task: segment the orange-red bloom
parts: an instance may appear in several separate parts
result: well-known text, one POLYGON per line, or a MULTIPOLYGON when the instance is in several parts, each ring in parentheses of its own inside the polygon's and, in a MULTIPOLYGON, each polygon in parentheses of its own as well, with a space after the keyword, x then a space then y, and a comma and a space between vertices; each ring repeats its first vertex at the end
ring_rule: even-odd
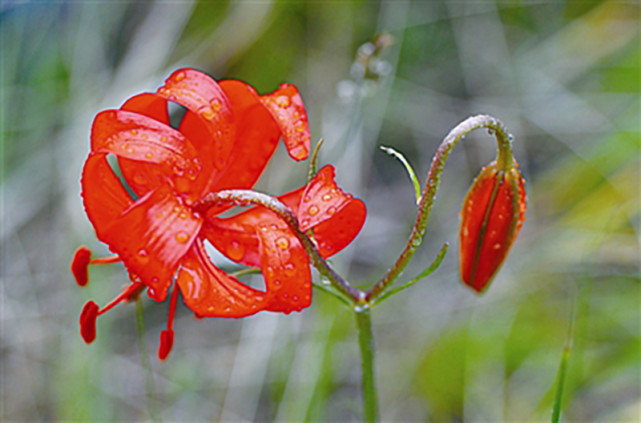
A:
POLYGON ((502 264, 525 219, 526 199, 524 181, 516 164, 505 170, 499 169, 494 162, 484 168, 475 180, 464 201, 461 214, 462 218, 460 234, 460 271, 463 282, 479 293, 487 287, 502 264))
MULTIPOLYGON (((140 94, 126 101, 120 109, 103 111, 95 117, 91 134, 91 152, 85 164, 82 177, 82 194, 86 211, 99 239, 108 244, 115 257, 92 260, 86 247, 81 247, 73 258, 72 270, 79 284, 87 284, 87 265, 123 261, 133 284, 103 310, 90 301, 84 308, 80 320, 83 337, 88 343, 95 339, 95 318, 121 301, 132 299, 147 287, 149 297, 163 302, 175 280, 167 329, 162 332, 159 356, 163 360, 169 353, 173 340, 172 320, 179 290, 187 305, 200 317, 244 317, 261 311, 292 312, 310 305, 311 285, 309 259, 298 239, 282 220, 266 209, 256 208, 231 217, 218 217, 225 208, 210 209, 206 214, 199 214, 193 206, 207 194, 225 189, 249 189, 255 184, 282 137, 291 157, 296 160, 306 159, 309 153, 310 135, 306 111, 296 86, 283 84, 273 93, 261 96, 249 85, 233 80, 217 83, 206 75, 193 69, 180 69, 172 74, 157 92, 140 94), (266 290, 253 289, 223 272, 211 262, 205 250, 206 241, 233 261, 262 269, 266 290), (169 102, 177 103, 187 110, 177 130, 171 127, 167 107, 169 102)), ((297 214, 302 230, 314 229, 314 238, 322 255, 326 257, 340 251, 356 236, 365 220, 364 203, 339 189, 334 181, 334 169, 326 165, 307 185, 278 198, 297 214)))

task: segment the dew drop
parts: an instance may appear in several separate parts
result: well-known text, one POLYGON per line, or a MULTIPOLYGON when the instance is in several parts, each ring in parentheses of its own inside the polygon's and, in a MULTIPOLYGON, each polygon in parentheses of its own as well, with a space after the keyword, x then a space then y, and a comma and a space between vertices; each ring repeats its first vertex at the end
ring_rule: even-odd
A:
POLYGON ((209 108, 206 108, 201 111, 201 116, 206 119, 209 120, 213 119, 214 115, 215 117, 215 112, 213 109, 209 108))
POLYGON ((290 98, 286 96, 278 96, 276 99, 276 104, 280 107, 281 107, 285 108, 290 106, 291 104, 290 98))
POLYGON ((502 214, 498 214, 497 218, 500 220, 503 220, 504 219, 504 215, 502 214))
POLYGON ((149 159, 153 159, 153 154, 151 152, 147 152, 146 154, 145 152, 145 158, 149 159))
POLYGON ((227 250, 227 254, 231 260, 236 261, 240 261, 243 257, 245 253, 245 248, 238 242, 234 240, 234 241, 231 242, 230 246, 227 250))
POLYGON ((331 200, 332 197, 330 196, 332 195, 326 194, 325 195, 324 194, 322 198, 324 201, 328 201, 331 200))
POLYGON ((466 226, 466 228, 464 228, 463 232, 463 236, 465 237, 469 236, 469 230, 466 226))
POLYGON ((291 272, 295 269, 295 265, 293 263, 289 262, 284 265, 284 269, 289 272, 291 272))
POLYGON ((297 296, 293 296, 293 298, 292 298, 294 302, 298 302, 299 301, 299 297, 297 296))
POLYGON ((220 110, 223 107, 218 99, 214 99, 211 103, 211 107, 212 107, 214 111, 220 110))
POLYGON ((143 264, 148 262, 149 261, 149 257, 148 252, 144 249, 140 249, 138 252, 138 260, 143 264))
POLYGON ((288 239, 284 237, 281 237, 276 240, 276 244, 278 248, 282 250, 286 250, 289 246, 290 244, 288 239))
POLYGON ((285 293, 284 295, 283 293, 283 298, 286 299, 290 298, 289 297, 289 294, 285 293))
POLYGON ((181 232, 183 231, 177 233, 175 238, 177 242, 181 243, 182 244, 186 243, 189 239, 189 235, 185 232, 181 232))
POLYGON ((319 210, 317 206, 313 205, 309 207, 308 212, 309 214, 313 216, 317 214, 319 210))
POLYGON ((138 172, 140 173, 136 173, 133 178, 134 183, 141 185, 143 185, 147 183, 147 179, 146 174, 138 172))
POLYGON ((493 245, 493 249, 495 250, 499 250, 501 248, 501 244, 499 243, 497 243, 493 245))
POLYGON ((336 208, 335 207, 331 207, 327 210, 327 214, 330 215, 331 215, 335 214, 336 210, 336 208))
POLYGON ((275 280, 274 283, 275 286, 279 286, 281 285, 281 281, 279 280, 275 280))
POLYGON ((226 308, 225 306, 225 311, 228 312, 232 311, 231 310, 231 307, 227 306, 226 308))
POLYGON ((159 282, 159 278, 157 277, 153 277, 152 279, 152 283, 157 283, 159 282))
POLYGON ((185 73, 181 71, 177 74, 176 74, 175 78, 174 78, 176 82, 178 82, 182 81, 185 77, 185 73))
POLYGON ((183 211, 177 216, 181 219, 187 219, 188 215, 187 212, 183 211))
POLYGON ((304 199, 305 202, 307 202, 311 201, 311 197, 309 196, 305 196, 304 199))
POLYGON ((133 129, 130 131, 131 135, 137 135, 138 133, 139 132, 135 129, 133 129))

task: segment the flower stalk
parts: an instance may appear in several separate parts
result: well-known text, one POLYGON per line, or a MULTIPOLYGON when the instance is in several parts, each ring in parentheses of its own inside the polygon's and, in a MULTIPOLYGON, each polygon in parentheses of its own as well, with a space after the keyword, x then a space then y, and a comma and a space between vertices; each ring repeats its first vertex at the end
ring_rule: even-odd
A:
POLYGON ((478 129, 485 128, 496 136, 498 155, 497 161, 498 165, 504 167, 511 167, 513 162, 512 153, 512 138, 500 120, 488 115, 478 115, 466 119, 449 132, 442 142, 434 155, 418 207, 416 219, 409 238, 402 252, 394 264, 382 278, 366 292, 366 301, 370 302, 383 293, 400 275, 409 263, 418 248, 421 244, 425 233, 427 224, 445 165, 454 146, 468 134, 478 129))

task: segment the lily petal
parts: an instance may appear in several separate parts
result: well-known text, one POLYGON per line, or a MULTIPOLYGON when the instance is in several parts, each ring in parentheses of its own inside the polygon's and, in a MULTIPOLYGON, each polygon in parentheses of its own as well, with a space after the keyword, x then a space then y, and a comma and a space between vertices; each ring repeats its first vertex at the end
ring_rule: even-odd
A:
POLYGON ((269 160, 275 152, 280 134, 280 129, 268 111, 261 104, 258 96, 252 87, 240 81, 222 81, 220 85, 225 92, 231 103, 237 130, 234 148, 229 159, 227 166, 215 183, 215 190, 231 188, 240 189, 253 187, 266 167, 269 160))
POLYGON ((304 104, 296 86, 292 84, 281 84, 278 90, 266 95, 263 95, 260 99, 263 104, 270 112, 280 127, 284 141, 290 156, 296 160, 305 160, 309 154, 311 137, 307 113, 304 104))
MULTIPOLYGON (((348 245, 360 231, 364 223, 366 215, 365 203, 343 192, 334 181, 335 170, 330 164, 321 169, 308 185, 277 198, 297 213, 302 230, 306 231, 312 229, 320 252, 323 257, 328 257, 337 253, 348 245)), ((217 250, 232 260, 253 267, 258 267, 260 263, 259 241, 254 229, 262 224, 267 224, 274 229, 287 227, 285 223, 276 214, 262 207, 256 207, 228 218, 207 217, 202 232, 217 250)))
POLYGON ((198 150, 200 156, 212 157, 213 165, 221 171, 226 165, 234 145, 235 138, 231 107, 225 94, 218 84, 207 75, 194 69, 184 68, 176 71, 167 78, 164 85, 158 89, 158 94, 187 108, 189 112, 185 116, 181 124, 180 130, 191 139, 198 150))
POLYGON ((88 216, 94 228, 99 239, 103 239, 106 231, 111 222, 120 216, 124 210, 131 206, 134 202, 122 185, 120 181, 113 172, 106 158, 106 154, 99 154, 91 153, 84 165, 81 181, 83 202, 88 216))
POLYGON ((365 221, 366 213, 366 206, 361 200, 343 192, 337 185, 335 181, 335 170, 333 166, 327 164, 316 175, 307 186, 302 196, 297 215, 300 223, 300 229, 304 231, 313 229, 314 237, 317 242, 319 251, 323 257, 328 257, 338 252, 347 246, 356 236, 360 231, 365 221))
POLYGON ((171 282, 171 278, 175 273, 179 262, 193 243, 202 224, 202 218, 183 205, 175 193, 165 184, 144 196, 110 223, 99 236, 102 241, 108 244, 111 250, 119 255, 132 275, 139 277, 142 282, 149 287, 149 296, 158 301, 164 301, 171 282))
POLYGON ((268 304, 264 308, 269 311, 289 313, 293 311, 299 311, 311 304, 311 275, 308 256, 300 242, 288 227, 281 228, 268 224, 262 224, 258 231, 261 253, 261 268, 267 289, 268 304))
POLYGON ((153 119, 166 125, 170 125, 169 116, 167 106, 167 100, 154 93, 143 93, 130 98, 122 105, 120 109, 145 115, 153 119))
POLYGON ((239 281, 234 277, 227 274, 212 264, 206 253, 202 241, 198 239, 183 258, 177 281, 186 305, 200 317, 245 317, 256 313, 262 310, 265 304, 265 293, 247 286, 239 281))
MULTIPOLYGON (((212 244, 217 250, 233 261, 252 267, 259 267, 261 262, 260 243, 257 231, 261 224, 268 224, 273 229, 284 228, 288 226, 276 214, 262 207, 256 207, 228 218, 207 217, 201 232, 212 244)), ((299 189, 277 198, 287 206, 295 210, 303 193, 303 188, 299 189)))

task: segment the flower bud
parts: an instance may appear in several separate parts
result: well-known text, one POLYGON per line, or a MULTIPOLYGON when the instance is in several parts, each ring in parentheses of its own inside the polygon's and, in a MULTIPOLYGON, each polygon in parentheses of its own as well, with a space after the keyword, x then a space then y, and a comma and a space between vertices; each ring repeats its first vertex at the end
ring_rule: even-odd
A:
POLYGON ((460 245, 460 271, 463 282, 479 293, 483 292, 491 281, 502 264, 525 219, 526 199, 524 183, 516 162, 504 169, 499 168, 494 161, 484 168, 472 185, 464 201, 461 214, 460 245))

